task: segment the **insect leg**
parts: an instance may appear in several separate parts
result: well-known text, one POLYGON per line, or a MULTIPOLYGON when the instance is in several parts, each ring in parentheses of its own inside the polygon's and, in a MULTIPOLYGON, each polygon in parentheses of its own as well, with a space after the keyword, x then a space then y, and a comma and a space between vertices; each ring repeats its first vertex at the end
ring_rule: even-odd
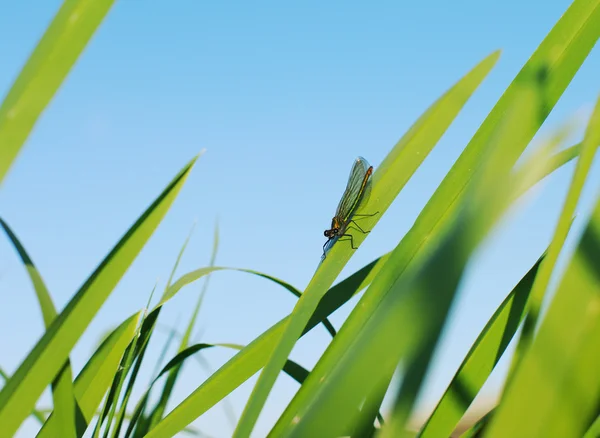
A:
POLYGON ((357 249, 357 247, 354 247, 353 240, 353 236, 350 234, 343 234, 338 237, 340 237, 339 241, 345 241, 349 240, 351 244, 352 249, 357 249), (348 239, 341 239, 341 237, 345 237, 343 236, 350 238, 348 239))
POLYGON ((356 220, 359 220, 366 217, 371 217, 376 215, 379 214, 379 211, 376 212, 372 214, 354 214, 353 216, 359 218, 356 220))
POLYGON ((364 231, 357 223, 352 220, 349 222, 355 225, 354 226, 350 226, 346 228, 349 229, 354 229, 361 232, 361 233, 366 234, 370 233, 370 231, 364 231))

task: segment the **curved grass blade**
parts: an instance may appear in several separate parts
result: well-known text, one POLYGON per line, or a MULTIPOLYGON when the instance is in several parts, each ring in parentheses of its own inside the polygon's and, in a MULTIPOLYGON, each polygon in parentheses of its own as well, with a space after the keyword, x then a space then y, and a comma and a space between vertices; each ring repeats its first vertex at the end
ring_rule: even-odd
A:
MULTIPOLYGON (((246 347, 240 345, 227 343, 210 344, 206 343, 200 343, 188 347, 181 351, 168 362, 153 380, 144 394, 140 399, 133 413, 132 418, 124 436, 124 438, 130 437, 137 425, 137 422, 145 408, 148 402, 148 398, 153 385, 164 375, 169 372, 180 367, 186 360, 192 357, 197 353, 203 350, 217 346, 241 350, 246 347)), ((310 372, 294 361, 288 360, 285 365, 283 371, 299 383, 300 385, 310 372)), ((135 430, 135 436, 146 436, 144 431, 135 430)))
MULTIPOLYGON (((72 370, 68 356, 67 360, 62 369, 52 383, 52 393, 54 410, 54 414, 57 418, 58 430, 60 436, 67 438, 76 436, 76 412, 80 409, 73 395, 72 370)), ((32 283, 41 309, 45 327, 47 329, 56 317, 57 313, 49 292, 41 276, 27 252, 15 234, 6 222, 0 217, 0 225, 6 233, 16 250, 24 265, 32 283)))
POLYGON ((96 30, 112 6, 115 0, 66 0, 61 7, 20 73, 0 107, 0 170, 0 184, 44 109, 49 103, 96 30))
MULTIPOLYGON (((101 401, 110 385, 117 370, 125 350, 135 334, 137 325, 142 313, 138 312, 127 319, 116 328, 112 332, 101 344, 86 364, 75 380, 74 385, 74 393, 78 400, 86 427, 91 422, 101 401)), ((60 436, 55 416, 51 414, 38 434, 37 438, 51 438, 60 436)), ((82 437, 86 428, 78 429, 78 437, 82 437)))
MULTIPOLYGON (((198 417, 202 414, 249 378, 263 366, 267 356, 274 346, 276 339, 280 334, 287 316, 257 338, 236 356, 230 360, 186 399, 186 406, 193 406, 198 417)), ((319 324, 356 294, 368 286, 388 259, 389 253, 375 260, 331 288, 320 301, 317 308, 304 329, 302 336, 319 324)), ((576 145, 554 155, 543 172, 542 178, 550 174, 577 155, 578 146, 576 145)), ((192 422, 196 417, 191 417, 189 411, 185 411, 181 405, 173 411, 173 415, 177 416, 190 415, 181 421, 192 422)), ((180 277, 181 282, 186 284, 199 278, 207 273, 197 272, 193 275, 180 277)), ((527 191, 522 189, 521 194, 527 191)), ((533 186, 536 182, 527 187, 533 186)))
MULTIPOLYGON (((433 250, 432 237, 437 235, 446 227, 449 220, 454 217, 464 193, 465 188, 479 168, 482 154, 499 122, 522 91, 522 86, 532 82, 537 83, 542 102, 541 109, 537 114, 537 122, 519 142, 503 145, 503 152, 507 158, 515 161, 522 152, 560 96, 596 42, 600 31, 600 13, 597 7, 598 1, 576 0, 551 31, 512 83, 486 119, 421 213, 415 224, 407 234, 398 248, 399 257, 394 276, 399 277, 416 256, 433 250)), ((352 315, 345 323, 349 331, 348 340, 356 336, 386 293, 382 289, 379 293, 367 295, 361 301, 362 307, 356 311, 360 316, 351 321, 352 315)), ((317 371, 318 364, 296 396, 297 398, 306 389, 311 381, 316 382, 325 375, 317 371)), ((295 415, 290 418, 286 418, 282 425, 287 425, 295 415)), ((332 356, 331 361, 337 361, 336 357, 332 356)))
POLYGON ((517 437, 543 436, 548 437, 583 436, 597 415, 600 402, 600 337, 600 272, 598 268, 600 253, 600 201, 598 201, 573 257, 544 318, 535 339, 523 359, 493 418, 486 436, 491 438, 508 436, 517 437))
POLYGON ((0 430, 0 437, 11 437, 16 431, 21 423, 27 416, 44 389, 59 372, 76 342, 161 221, 183 184, 196 159, 195 157, 175 178, 129 230, 80 289, 54 321, 15 373, 0 392, 0 422, 3 426, 0 430))
POLYGON ((513 376, 524 354, 530 346, 533 339, 533 332, 538 320, 543 300, 560 253, 566 240, 578 202, 598 147, 600 146, 600 99, 598 99, 593 113, 588 124, 582 145, 581 154, 576 167, 553 237, 548 250, 548 257, 542 264, 539 275, 535 280, 530 301, 528 305, 528 311, 512 361, 505 388, 509 387, 513 376))
POLYGON ((404 275, 398 275, 398 262, 403 262, 402 242, 395 248, 386 264, 365 293, 296 396, 295 416, 288 424, 277 422, 284 428, 277 433, 295 437, 315 435, 334 436, 356 425, 361 418, 348 415, 361 405, 361 400, 385 392, 400 359, 405 359, 409 375, 396 400, 391 421, 382 429, 385 436, 401 436, 404 430, 406 411, 410 411, 428 361, 444 323, 457 286, 471 253, 508 206, 507 195, 514 189, 512 184, 507 184, 509 174, 514 162, 511 157, 503 155, 500 146, 508 139, 517 141, 526 133, 530 119, 521 116, 531 114, 535 101, 532 94, 522 96, 513 110, 507 113, 506 122, 499 126, 484 166, 479 172, 477 184, 473 184, 458 206, 458 212, 438 235, 432 238, 433 251, 418 254, 404 275), (365 303, 373 294, 384 295, 380 305, 374 307, 369 314, 364 314, 365 303), (354 337, 347 324, 365 320, 361 331, 354 337))
MULTIPOLYGON (((464 105, 492 68, 499 57, 499 53, 493 53, 482 61, 434 104, 413 126, 392 150, 373 175, 371 195, 364 206, 359 207, 359 211, 372 212, 376 211, 380 214, 364 219, 365 227, 371 230, 395 198, 450 125, 464 105)), ((248 401, 233 437, 249 436, 280 370, 319 302, 351 256, 350 249, 335 244, 328 255, 320 266, 301 298, 296 305, 283 333, 260 375, 248 401)), ((359 245, 365 237, 356 235, 355 245, 359 245)))

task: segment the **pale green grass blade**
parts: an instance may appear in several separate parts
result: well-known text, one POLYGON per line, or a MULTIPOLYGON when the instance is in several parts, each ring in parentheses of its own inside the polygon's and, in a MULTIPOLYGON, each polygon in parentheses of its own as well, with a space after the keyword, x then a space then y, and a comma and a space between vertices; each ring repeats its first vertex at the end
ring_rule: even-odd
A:
MULTIPOLYGON (((73 392, 72 371, 68 356, 66 363, 52 383, 52 392, 54 409, 59 435, 66 438, 72 438, 76 437, 76 422, 75 411, 79 409, 74 398, 73 392)), ((4 220, 0 217, 0 225, 4 230, 18 253, 32 282, 41 310, 46 330, 56 317, 57 313, 49 292, 39 272, 25 249, 13 231, 4 220)))
POLYGON ((74 345, 150 237, 170 207, 183 184, 196 159, 195 157, 176 177, 128 231, 81 288, 54 321, 15 373, 0 392, 0 437, 11 437, 29 413, 44 389, 60 371, 74 345))
POLYGON ((600 306, 600 272, 598 268, 600 257, 600 202, 596 203, 595 209, 581 239, 533 343, 523 358, 513 380, 495 414, 486 437, 526 437, 541 436, 549 438, 558 437, 583 436, 598 414, 597 410, 600 403, 600 306))
POLYGON ((53 97, 114 2, 114 0, 66 0, 58 12, 20 73, 0 108, 0 185, 8 171, 41 114, 53 97))
MULTIPOLYGON (((311 436, 317 433, 327 436, 336 436, 360 422, 360 417, 348 415, 359 407, 362 399, 385 392, 400 358, 406 358, 409 375, 419 362, 427 363, 445 319, 463 270, 473 250, 508 205, 507 201, 499 202, 497 192, 508 191, 508 175, 516 158, 503 155, 501 145, 521 141, 528 131, 531 120, 527 116, 536 108, 533 94, 524 94, 508 113, 506 122, 499 125, 493 137, 492 154, 485 158, 488 164, 480 170, 478 183, 472 186, 470 196, 463 196, 457 208, 461 215, 452 217, 444 230, 431 238, 436 250, 425 253, 419 253, 404 275, 398 275, 398 264, 403 262, 402 241, 392 252, 387 262, 361 299, 292 402, 296 401, 289 424, 278 421, 279 430, 272 435, 311 436), (383 301, 369 309, 366 303, 372 295, 384 295, 383 301), (358 334, 347 328, 360 319, 366 320, 358 334), (370 314, 363 314, 366 307, 370 314)), ((423 374, 414 379, 415 386, 403 386, 395 404, 391 426, 388 421, 383 430, 393 431, 389 436, 400 436, 404 428, 406 410, 410 410, 423 374)))
POLYGON ((532 342, 534 329, 537 323, 545 294, 560 253, 566 240, 579 199, 597 149, 600 145, 600 99, 599 99, 587 127, 582 145, 581 154, 576 167, 552 240, 548 249, 548 253, 540 268, 540 272, 534 283, 531 298, 528 304, 528 311, 517 347, 512 360, 510 371, 505 388, 509 387, 513 376, 524 354, 532 342))
POLYGON ((536 263, 515 287, 494 313, 474 343, 433 412, 419 433, 419 438, 431 438, 450 435, 468 408, 494 368, 517 330, 524 316, 525 304, 530 294, 532 285, 542 259, 540 258, 536 263))
MULTIPOLYGON (((136 328, 141 315, 141 311, 131 316, 122 323, 104 340, 76 378, 74 384, 74 391, 80 405, 86 424, 90 423, 100 403, 112 381, 117 370, 124 352, 136 332, 136 328)), ((50 416, 38 434, 38 438, 51 438, 60 436, 54 416, 50 416)), ((83 437, 83 431, 78 430, 78 437, 83 437)))
MULTIPOLYGON (((361 212, 379 212, 379 214, 365 220, 363 225, 371 230, 453 121, 467 101, 495 64, 500 54, 496 52, 486 58, 464 77, 432 106, 425 113, 391 151, 373 175, 371 194, 365 206, 359 208, 361 212)), ((233 437, 246 437, 250 434, 255 424, 274 383, 289 354, 324 294, 339 274, 351 255, 351 250, 346 246, 334 245, 330 252, 317 271, 293 311, 283 333, 260 375, 243 412, 233 437)), ((355 245, 359 245, 365 237, 356 235, 355 245)))
MULTIPOLYGON (((432 247, 431 240, 455 213, 460 200, 464 195, 465 188, 478 168, 484 148, 502 117, 522 89, 521 85, 533 80, 539 82, 539 88, 543 93, 544 111, 540 113, 538 122, 521 142, 503 145, 503 150, 507 157, 515 160, 522 152, 560 96, 587 55, 594 45, 600 32, 600 13, 597 1, 576 0, 545 39, 493 109, 421 213, 415 224, 404 238, 398 254, 403 254, 403 260, 398 260, 396 276, 400 276, 418 253, 430 251, 432 247)), ((362 317, 351 322, 352 328, 350 338, 355 337, 383 297, 383 293, 370 295, 368 299, 362 302, 363 306, 359 309, 362 317)), ((296 397, 313 381, 317 383, 324 375, 317 371, 318 365, 311 374, 296 397)), ((282 419, 277 424, 288 424, 295 415, 282 419)))
MULTIPOLYGON (((46 416, 42 410, 37 409, 33 409, 31 413, 31 415, 37 419, 42 425, 44 424, 46 420, 46 416)), ((10 375, 0 368, 0 378, 1 376, 4 381, 7 381, 10 377, 10 375)))

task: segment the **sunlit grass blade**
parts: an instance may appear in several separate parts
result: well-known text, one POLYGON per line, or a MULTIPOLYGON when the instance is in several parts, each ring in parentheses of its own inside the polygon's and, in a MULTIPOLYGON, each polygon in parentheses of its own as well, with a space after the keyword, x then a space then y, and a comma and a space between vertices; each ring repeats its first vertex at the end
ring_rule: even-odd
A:
MULTIPOLYGON (((52 392, 54 409, 59 435, 67 438, 71 437, 73 438, 77 435, 76 430, 76 418, 75 413, 79 408, 73 394, 72 371, 68 356, 66 363, 52 383, 52 392)), ((13 231, 4 220, 0 217, 0 226, 3 228, 20 257, 32 282, 41 310, 46 330, 56 317, 57 313, 50 294, 39 272, 25 249, 13 231)))
MULTIPOLYGON (((503 151, 507 158, 515 160, 522 152, 560 96, 597 40, 600 29, 600 12, 596 7, 598 3, 576 0, 552 30, 517 76, 486 119, 421 213, 415 224, 403 239, 399 254, 403 254, 403 260, 399 259, 395 275, 399 277, 417 254, 430 251, 432 247, 432 240, 454 215, 465 188, 479 167, 483 151, 500 120, 523 89, 522 85, 533 82, 538 84, 539 91, 542 95, 542 110, 537 113, 536 124, 532 126, 520 142, 503 145, 503 151)), ((384 291, 369 295, 368 299, 361 300, 361 307, 356 311, 362 316, 346 323, 351 328, 349 339, 355 337, 383 297, 384 291)), ((325 374, 318 371, 318 364, 290 405, 289 416, 281 417, 276 427, 286 427, 295 416, 296 408, 291 408, 304 390, 309 400, 312 392, 305 389, 312 383, 316 385, 325 374)), ((326 369, 335 363, 337 356, 333 355, 326 369)), ((310 403, 307 399, 302 403, 310 403)))
POLYGON ((595 109, 590 119, 582 144, 581 151, 571 183, 552 240, 548 249, 548 254, 540 268, 540 272, 534 283, 530 300, 528 304, 528 311, 512 361, 509 374, 505 388, 509 387, 513 376, 524 354, 532 342, 534 329, 536 326, 545 294, 560 253, 565 243, 580 196, 597 150, 600 145, 600 99, 598 99, 595 109))
POLYGON ((490 438, 501 437, 526 437, 539 436, 550 437, 583 436, 598 414, 597 410, 600 403, 600 306, 600 272, 598 268, 600 257, 600 202, 597 202, 591 217, 536 336, 517 369, 511 384, 497 409, 485 436, 490 438))
MULTIPOLYGON (((131 316, 118 326, 101 344, 86 364, 75 380, 74 385, 74 393, 78 400, 86 426, 91 422, 101 401, 108 389, 118 368, 124 352, 135 334, 137 325, 141 315, 140 312, 131 316)), ((37 438, 53 438, 60 435, 54 416, 50 416, 38 434, 37 438)), ((78 430, 78 437, 82 437, 86 427, 78 430)))
POLYGON ((540 258, 521 280, 501 304, 490 319, 472 346, 430 417, 423 426, 419 434, 419 438, 431 438, 450 435, 485 382, 507 347, 524 317, 525 304, 530 294, 532 285, 542 259, 540 258))
POLYGON ((296 396, 294 416, 287 424, 278 422, 282 430, 272 435, 309 436, 319 433, 325 436, 336 436, 341 432, 353 427, 360 421, 360 417, 348 415, 361 405, 361 399, 385 392, 400 358, 406 358, 407 374, 417 373, 413 380, 403 381, 412 384, 403 386, 396 400, 391 425, 387 421, 383 430, 391 431, 390 436, 400 436, 418 389, 464 268, 473 250, 509 204, 503 197, 498 199, 497 191, 505 195, 496 185, 508 191, 506 182, 515 158, 503 155, 500 146, 505 140, 520 141, 529 128, 530 118, 522 116, 530 114, 535 107, 534 95, 524 94, 508 114, 506 122, 498 127, 493 139, 491 156, 486 157, 487 166, 480 171, 477 184, 473 185, 468 196, 463 196, 459 208, 460 215, 451 219, 443 232, 432 238, 436 250, 419 253, 404 275, 398 275, 398 262, 403 262, 402 242, 396 247, 380 273, 369 287, 296 396), (364 315, 365 303, 374 294, 384 295, 383 301, 372 309, 370 315, 364 315), (355 334, 348 330, 348 324, 366 319, 361 331, 355 334), (350 386, 343 382, 354 382, 350 386))
MULTIPOLYGON (((391 151, 373 175, 371 195, 359 212, 379 212, 379 214, 365 219, 364 226, 371 230, 374 226, 456 117, 462 108, 495 64, 499 56, 498 51, 485 58, 428 109, 391 151)), ((334 245, 327 257, 320 266, 295 307, 283 333, 260 375, 243 412, 233 437, 244 437, 250 435, 280 370, 319 302, 351 256, 351 250, 340 245, 334 245)), ((354 244, 358 246, 364 237, 357 235, 354 244)))
POLYGON ((57 91, 114 2, 114 0, 66 0, 63 4, 18 76, 0 108, 0 184, 43 111, 57 91))
MULTIPOLYGON (((32 416, 39 422, 43 425, 44 424, 46 420, 46 416, 43 410, 37 409, 33 409, 31 413, 32 416)), ((0 369, 0 377, 1 377, 0 381, 7 381, 10 377, 11 376, 7 373, 1 368, 0 369)))
POLYGON ((98 311, 159 224, 171 205, 184 182, 196 159, 187 164, 161 194, 127 232, 61 312, 0 392, 0 437, 11 437, 29 413, 47 385, 53 380, 64 364, 71 350, 98 311))

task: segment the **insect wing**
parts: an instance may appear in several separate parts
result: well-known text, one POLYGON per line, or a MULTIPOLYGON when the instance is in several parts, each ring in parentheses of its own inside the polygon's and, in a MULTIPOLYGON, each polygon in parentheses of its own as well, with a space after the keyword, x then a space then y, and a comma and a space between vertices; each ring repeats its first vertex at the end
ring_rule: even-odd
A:
POLYGON ((357 207, 365 189, 364 181, 370 166, 368 162, 363 157, 358 157, 355 162, 351 170, 347 185, 336 211, 336 216, 346 222, 349 220, 354 211, 357 207))

